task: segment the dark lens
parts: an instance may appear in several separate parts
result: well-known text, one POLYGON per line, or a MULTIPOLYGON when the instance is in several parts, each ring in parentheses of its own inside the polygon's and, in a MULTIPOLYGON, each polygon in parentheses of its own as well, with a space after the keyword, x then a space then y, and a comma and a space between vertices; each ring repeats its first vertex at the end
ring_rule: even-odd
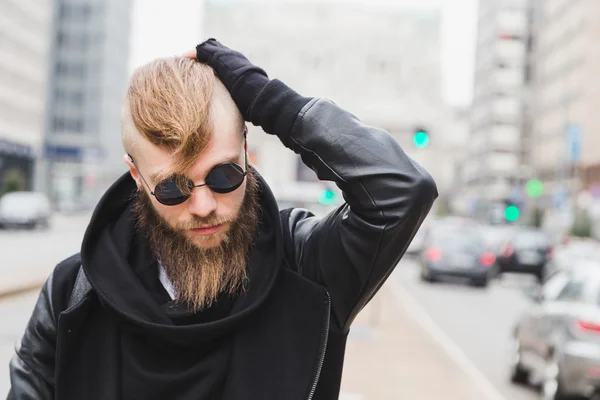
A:
POLYGON ((181 191, 174 180, 170 179, 166 179, 158 184, 155 189, 155 196, 157 200, 161 203, 165 205, 177 205, 182 203, 186 201, 189 196, 181 191))
POLYGON ((235 190, 242 184, 245 175, 241 167, 233 163, 224 163, 213 168, 209 174, 206 180, 207 185, 216 193, 228 193, 235 190))

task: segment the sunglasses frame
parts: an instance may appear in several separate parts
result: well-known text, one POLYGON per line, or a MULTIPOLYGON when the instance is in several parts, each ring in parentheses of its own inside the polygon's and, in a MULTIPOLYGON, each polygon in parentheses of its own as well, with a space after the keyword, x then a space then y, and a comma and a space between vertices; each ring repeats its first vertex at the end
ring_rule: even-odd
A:
POLYGON ((133 158, 130 154, 127 154, 130 160, 137 170, 144 183, 147 187, 151 195, 155 197, 158 202, 167 206, 174 206, 182 204, 190 198, 192 190, 199 187, 207 186, 215 193, 223 194, 232 192, 239 188, 248 174, 248 164, 246 147, 247 139, 247 128, 245 128, 243 133, 244 137, 244 158, 245 170, 237 164, 232 162, 227 162, 218 164, 212 167, 207 177, 211 174, 214 169, 223 165, 232 165, 237 168, 242 172, 242 179, 239 185, 233 186, 230 190, 223 192, 216 191, 206 182, 198 185, 194 185, 192 180, 188 180, 193 184, 190 187, 190 195, 181 194, 186 198, 179 203, 173 204, 168 204, 160 200, 155 193, 156 189, 163 181, 159 182, 153 191, 137 166, 133 158))

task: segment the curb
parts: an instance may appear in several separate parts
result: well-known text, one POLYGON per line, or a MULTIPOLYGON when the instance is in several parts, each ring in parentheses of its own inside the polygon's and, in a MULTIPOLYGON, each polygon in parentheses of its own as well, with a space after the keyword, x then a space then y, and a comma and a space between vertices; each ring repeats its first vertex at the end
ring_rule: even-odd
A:
POLYGON ((25 284, 15 286, 8 288, 0 288, 0 300, 4 300, 9 299, 16 296, 36 290, 40 290, 44 284, 47 278, 46 277, 37 281, 31 281, 25 284))

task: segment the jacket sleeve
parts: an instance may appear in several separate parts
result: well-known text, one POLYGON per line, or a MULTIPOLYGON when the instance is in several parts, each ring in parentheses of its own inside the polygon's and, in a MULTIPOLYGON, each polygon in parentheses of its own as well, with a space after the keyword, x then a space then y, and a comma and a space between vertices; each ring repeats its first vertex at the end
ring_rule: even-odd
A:
POLYGON ((329 101, 321 99, 306 100, 275 79, 263 90, 255 106, 255 119, 270 133, 277 134, 283 143, 301 156, 304 163, 316 172, 318 179, 335 182, 342 192, 346 203, 321 220, 302 210, 291 212, 289 224, 295 249, 296 265, 304 276, 325 286, 331 295, 333 324, 345 332, 356 315, 376 293, 403 255, 438 195, 436 186, 430 175, 406 154, 389 133, 363 124, 354 116, 329 101), (261 114, 257 107, 265 108, 261 114))
POLYGON ((16 346, 16 352, 9 365, 10 372, 11 388, 7 400, 45 400, 54 398, 54 385, 55 353, 57 329, 56 317, 52 303, 52 275, 46 282, 42 289, 29 322, 22 338, 16 346))

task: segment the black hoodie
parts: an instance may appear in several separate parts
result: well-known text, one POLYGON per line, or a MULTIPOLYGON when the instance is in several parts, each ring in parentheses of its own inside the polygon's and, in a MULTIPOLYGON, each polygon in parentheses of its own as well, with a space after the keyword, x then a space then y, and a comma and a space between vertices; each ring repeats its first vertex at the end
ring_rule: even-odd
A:
POLYGON ((169 300, 159 282, 157 264, 143 233, 136 228, 133 198, 137 189, 132 178, 127 173, 113 185, 100 202, 85 235, 82 250, 82 265, 101 306, 98 313, 90 314, 91 327, 80 350, 89 356, 100 360, 92 370, 81 371, 80 385, 102 388, 97 398, 154 399, 203 399, 222 398, 224 383, 227 378, 234 334, 256 313, 270 293, 283 262, 283 246, 279 215, 276 203, 269 189, 259 177, 262 215, 248 265, 249 279, 248 290, 233 299, 222 295, 217 303, 205 311, 195 314, 169 300))

